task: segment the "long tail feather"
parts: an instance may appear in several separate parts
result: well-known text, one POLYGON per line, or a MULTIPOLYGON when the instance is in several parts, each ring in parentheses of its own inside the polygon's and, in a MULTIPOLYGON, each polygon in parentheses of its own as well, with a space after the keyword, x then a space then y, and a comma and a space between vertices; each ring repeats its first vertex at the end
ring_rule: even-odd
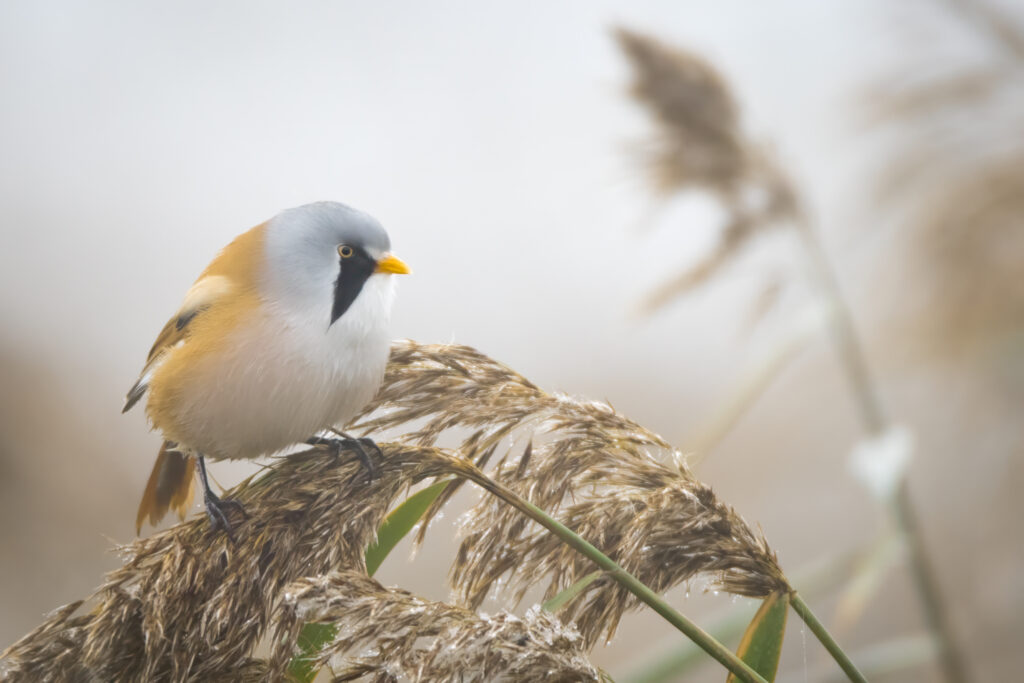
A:
POLYGON ((148 388, 148 383, 144 381, 147 377, 143 377, 136 382, 126 396, 124 405, 122 410, 122 414, 130 410, 142 397, 148 388))
POLYGON ((178 452, 174 443, 164 441, 149 478, 137 513, 136 526, 137 535, 141 530, 143 522, 147 520, 152 525, 158 524, 168 511, 172 509, 177 512, 180 518, 184 519, 193 500, 195 461, 193 457, 178 452))

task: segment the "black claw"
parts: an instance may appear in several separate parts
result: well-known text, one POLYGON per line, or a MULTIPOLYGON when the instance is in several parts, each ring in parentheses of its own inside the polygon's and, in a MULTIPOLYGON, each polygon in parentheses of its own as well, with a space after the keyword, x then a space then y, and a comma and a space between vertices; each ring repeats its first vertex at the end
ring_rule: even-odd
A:
POLYGON ((220 530, 225 532, 231 542, 235 542, 232 526, 223 508, 230 507, 224 504, 229 501, 223 501, 211 492, 204 496, 206 511, 211 523, 211 527, 216 531, 220 530))
POLYGON ((384 455, 382 450, 378 444, 371 438, 367 437, 361 437, 355 440, 364 447, 371 449, 376 452, 376 456, 380 459, 383 459, 384 455))
POLYGON ((211 523, 211 527, 216 531, 221 530, 225 532, 231 542, 235 542, 233 527, 226 513, 228 509, 235 510, 247 519, 248 515, 240 502, 233 499, 222 499, 211 490, 207 476, 204 457, 199 456, 200 474, 204 490, 204 501, 207 513, 211 523))
POLYGON ((340 439, 317 437, 309 438, 306 443, 310 445, 331 447, 334 451, 335 455, 339 455, 342 450, 354 451, 367 473, 368 481, 372 482, 380 476, 379 466, 370 455, 369 450, 375 451, 377 458, 383 458, 383 453, 381 449, 371 438, 365 437, 355 438, 346 436, 340 439))

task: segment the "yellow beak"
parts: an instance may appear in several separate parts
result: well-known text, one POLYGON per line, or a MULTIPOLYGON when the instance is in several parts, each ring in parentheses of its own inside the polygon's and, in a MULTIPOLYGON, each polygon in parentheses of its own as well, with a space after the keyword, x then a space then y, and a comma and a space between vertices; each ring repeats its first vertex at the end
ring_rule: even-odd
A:
POLYGON ((411 273, 411 270, 407 264, 397 257, 389 253, 387 253, 378 261, 374 272, 380 273, 407 274, 411 273))

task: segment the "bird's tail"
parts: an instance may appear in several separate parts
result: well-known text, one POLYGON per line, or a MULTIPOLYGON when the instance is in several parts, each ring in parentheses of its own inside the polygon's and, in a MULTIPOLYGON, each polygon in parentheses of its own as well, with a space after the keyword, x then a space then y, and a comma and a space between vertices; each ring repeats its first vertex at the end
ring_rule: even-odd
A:
POLYGON ((161 448, 149 478, 138 510, 136 522, 137 534, 141 531, 142 524, 148 518, 150 525, 156 525, 170 509, 174 509, 183 520, 193 499, 195 459, 176 450, 176 443, 165 441, 161 448))

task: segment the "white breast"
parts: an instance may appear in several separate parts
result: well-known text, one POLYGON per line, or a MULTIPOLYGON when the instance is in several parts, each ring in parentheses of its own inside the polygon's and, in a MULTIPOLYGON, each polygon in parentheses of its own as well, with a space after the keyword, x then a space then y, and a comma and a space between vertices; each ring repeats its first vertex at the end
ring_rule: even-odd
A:
POLYGON ((213 458, 252 458, 282 450, 332 426, 347 423, 373 398, 382 380, 389 353, 389 321, 394 289, 393 277, 387 275, 370 276, 352 306, 330 326, 330 300, 304 310, 281 310, 270 305, 257 322, 238 332, 228 349, 212 364, 213 382, 208 382, 203 396, 189 402, 189 446, 213 458))

